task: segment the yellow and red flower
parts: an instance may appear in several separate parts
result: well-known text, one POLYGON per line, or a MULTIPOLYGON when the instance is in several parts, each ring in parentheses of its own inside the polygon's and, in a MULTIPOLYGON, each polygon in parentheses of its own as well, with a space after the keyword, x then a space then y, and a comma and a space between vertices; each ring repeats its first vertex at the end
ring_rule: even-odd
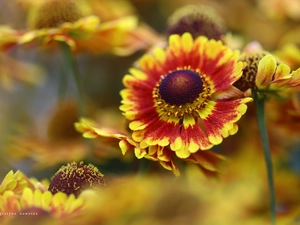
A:
POLYGON ((189 32, 181 35, 172 35, 169 40, 170 45, 166 50, 156 49, 153 56, 145 55, 139 62, 139 69, 133 68, 129 70, 131 74, 124 77, 123 82, 126 88, 121 91, 122 101, 121 109, 126 117, 130 122, 129 127, 133 131, 132 136, 134 140, 140 143, 141 147, 158 146, 164 147, 168 146, 180 158, 186 158, 200 150, 207 150, 213 146, 221 143, 224 138, 237 132, 237 127, 236 123, 245 112, 247 108, 246 103, 252 100, 251 98, 233 99, 226 99, 226 93, 231 87, 232 83, 242 75, 243 64, 238 62, 238 51, 234 52, 219 42, 202 37, 193 40, 189 32))
POLYGON ((179 171, 175 162, 176 158, 192 162, 208 173, 217 171, 216 162, 225 158, 210 151, 204 151, 222 142, 223 138, 236 133, 238 129, 236 123, 247 110, 246 103, 252 100, 251 98, 237 98, 231 90, 233 84, 242 74, 243 63, 238 61, 239 52, 230 50, 219 41, 209 40, 202 36, 193 41, 191 34, 187 33, 180 35, 170 35, 170 45, 166 50, 155 48, 152 55, 147 54, 140 59, 137 68, 130 69, 130 73, 124 77, 123 82, 126 88, 121 91, 122 101, 121 109, 129 122, 129 127, 133 133, 129 135, 103 128, 84 118, 74 126, 87 138, 104 137, 113 137, 121 140, 119 144, 124 154, 133 148, 137 158, 146 158, 152 160, 159 161, 162 166, 178 175, 179 171))

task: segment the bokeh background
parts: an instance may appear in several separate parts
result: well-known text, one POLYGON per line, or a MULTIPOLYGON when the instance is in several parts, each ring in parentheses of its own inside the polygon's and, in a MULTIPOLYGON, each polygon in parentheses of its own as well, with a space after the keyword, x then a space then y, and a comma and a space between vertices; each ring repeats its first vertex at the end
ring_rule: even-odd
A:
MULTIPOLYGON (((78 121, 74 104, 78 92, 71 74, 65 73, 63 55, 61 51, 49 51, 42 48, 15 47, 1 53, 0 62, 0 82, 5 83, 5 74, 22 77, 22 72, 33 71, 35 75, 30 82, 19 82, 20 78, 5 86, 0 84, 0 178, 4 177, 10 170, 20 170, 30 177, 51 179, 52 175, 63 165, 69 162, 69 155, 74 155, 74 159, 85 160, 96 165, 109 181, 117 177, 135 174, 146 160, 138 160, 131 155, 123 156, 117 147, 111 147, 104 143, 93 143, 97 149, 92 158, 86 159, 84 154, 79 150, 73 152, 71 147, 60 140, 59 135, 68 141, 75 137, 79 142, 86 143, 70 124, 78 121), (35 146, 25 143, 27 150, 23 151, 15 140, 23 136, 35 142, 35 146), (62 80, 63 73, 67 83, 64 88, 64 98, 68 100, 65 105, 60 102, 60 91, 62 80), (14 66, 14 62, 7 61, 6 56, 30 66, 25 69, 14 66)), ((299 51, 300 43, 300 2, 296 0, 138 0, 125 1, 115 0, 115 11, 123 10, 126 4, 129 13, 137 16, 141 23, 145 23, 158 35, 165 36, 168 18, 176 9, 189 4, 202 4, 212 7, 223 19, 232 38, 233 47, 242 50, 249 42, 256 41, 267 51, 277 54, 288 44, 293 44, 299 51)), ((219 214, 223 210, 237 218, 244 218, 234 213, 239 206, 244 207, 240 199, 244 199, 247 215, 264 216, 268 214, 266 201, 260 202, 261 198, 267 194, 267 184, 262 151, 258 135, 253 104, 250 102, 248 111, 239 123, 240 130, 237 134, 224 140, 222 144, 212 150, 228 157, 221 178, 222 182, 218 188, 191 167, 186 167, 185 179, 189 181, 187 199, 191 199, 189 203, 204 207, 201 202, 193 203, 193 197, 197 194, 193 188, 193 179, 197 179, 197 187, 206 195, 209 190, 200 187, 199 182, 212 188, 217 194, 208 201, 205 197, 202 202, 221 202, 222 198, 229 202, 239 202, 238 206, 222 204, 210 204, 216 208, 208 210, 207 215, 219 214)), ((290 106, 289 102, 274 103, 270 102, 266 107, 267 122, 275 168, 275 182, 279 199, 282 215, 292 219, 283 224, 299 224, 300 219, 300 114, 291 116, 287 112, 290 106)), ((84 52, 76 55, 82 79, 82 84, 90 115, 102 122, 103 125, 113 127, 126 126, 126 122, 119 109, 121 99, 119 92, 123 89, 122 78, 140 57, 144 54, 145 49, 126 56, 120 56, 109 53, 93 54, 84 52)), ((0 25, 6 25, 15 29, 26 29, 27 12, 25 0, 0 0, 0 25)), ((174 208, 168 213, 168 206, 164 206, 161 202, 169 201, 171 197, 166 194, 157 199, 156 205, 161 206, 153 213, 162 221, 166 221, 174 214, 174 208), (165 210, 166 214, 160 213, 165 210)), ((150 174, 157 174, 167 180, 173 177, 172 173, 163 169, 155 162, 147 162, 150 174)), ((181 196, 184 188, 180 184, 167 183, 166 193, 176 192, 175 196, 181 196)), ((294 71, 300 66, 300 55, 296 55, 291 62, 284 58, 294 71)), ((183 199, 174 199, 174 204, 183 204, 183 199)), ((253 221, 248 224, 265 224, 253 221)), ((164 187, 160 179, 158 187, 164 187)), ((149 184, 141 183, 152 188, 153 183, 149 184)), ((189 219, 185 217, 177 221, 185 221, 189 219)), ((221 224, 221 214, 219 222, 214 224, 221 224)), ((157 182, 157 178, 152 178, 157 182)))

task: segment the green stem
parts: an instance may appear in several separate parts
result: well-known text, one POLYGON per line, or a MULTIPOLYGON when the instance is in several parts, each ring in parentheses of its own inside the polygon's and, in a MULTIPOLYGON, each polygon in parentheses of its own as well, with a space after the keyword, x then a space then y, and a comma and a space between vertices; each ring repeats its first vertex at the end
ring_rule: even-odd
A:
POLYGON ((61 71, 59 83, 58 90, 58 99, 61 100, 65 98, 67 90, 68 82, 68 77, 65 75, 67 74, 69 70, 65 64, 64 62, 63 67, 63 69, 61 71))
POLYGON ((270 206, 271 218, 271 224, 274 225, 276 224, 276 211, 275 192, 274 185, 272 160, 268 136, 266 126, 265 119, 264 104, 265 98, 258 93, 254 93, 254 101, 256 110, 257 120, 260 135, 263 148, 265 161, 266 165, 268 181, 269 189, 270 206))
MULTIPOLYGON (((78 115, 79 117, 83 117, 87 116, 84 99, 83 89, 81 85, 82 84, 78 66, 75 58, 70 48, 66 43, 62 43, 62 47, 64 55, 66 66, 68 70, 72 72, 75 82, 77 89, 77 95, 78 115)), ((88 149, 86 157, 89 160, 93 159, 93 144, 90 140, 86 139, 84 139, 87 149, 88 149)), ((63 81, 66 82, 66 81, 67 80, 63 81)))
POLYGON ((74 78, 77 89, 77 97, 79 116, 82 117, 86 116, 83 91, 82 89, 81 82, 82 84, 78 66, 76 62, 76 60, 70 48, 66 43, 62 43, 62 47, 64 55, 65 61, 66 59, 66 64, 68 67, 70 71, 71 69, 74 78))

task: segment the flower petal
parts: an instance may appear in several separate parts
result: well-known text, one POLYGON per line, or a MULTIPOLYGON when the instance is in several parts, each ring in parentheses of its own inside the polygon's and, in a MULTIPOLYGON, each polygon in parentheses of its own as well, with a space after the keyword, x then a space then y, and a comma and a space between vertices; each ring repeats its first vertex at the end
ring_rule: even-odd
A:
POLYGON ((260 61, 258 65, 258 69, 256 78, 255 82, 257 87, 260 89, 262 89, 267 88, 270 83, 271 82, 275 72, 276 68, 276 59, 271 55, 265 55, 260 61))
POLYGON ((209 115, 205 116, 202 114, 199 115, 202 117, 206 132, 207 132, 208 138, 211 143, 215 145, 220 144, 224 138, 233 133, 234 130, 237 131, 236 127, 234 127, 234 123, 246 112, 247 107, 245 103, 252 101, 252 98, 246 98, 242 99, 228 101, 221 101, 215 102, 212 106, 212 103, 208 103, 213 107, 209 115))

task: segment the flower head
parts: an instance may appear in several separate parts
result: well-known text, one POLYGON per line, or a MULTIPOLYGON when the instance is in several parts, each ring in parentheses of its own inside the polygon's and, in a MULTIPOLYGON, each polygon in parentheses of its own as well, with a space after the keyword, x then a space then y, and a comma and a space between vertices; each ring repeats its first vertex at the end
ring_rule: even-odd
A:
POLYGON ((42 1, 36 4, 31 8, 28 19, 29 26, 33 29, 52 28, 57 27, 62 24, 66 22, 71 22, 69 23, 75 22, 79 19, 83 17, 83 15, 81 11, 78 2, 80 1, 68 0, 45 0, 47 1, 42 1))
POLYGON ((80 161, 87 155, 87 147, 86 145, 78 133, 74 128, 73 124, 76 122, 78 117, 77 112, 77 107, 73 99, 68 98, 60 101, 48 110, 49 114, 43 114, 43 118, 46 123, 42 125, 39 123, 32 124, 31 129, 26 129, 19 133, 19 135, 13 135, 10 139, 10 143, 6 149, 7 154, 13 159, 17 161, 30 158, 35 162, 34 165, 35 169, 40 169, 57 165, 72 161, 80 161))
POLYGON ((213 8, 207 6, 201 5, 187 5, 181 8, 180 8, 173 13, 170 17, 168 21, 168 25, 166 33, 168 37, 172 34, 177 34, 181 35, 186 32, 192 33, 193 38, 200 36, 205 36, 210 39, 220 40, 226 32, 226 28, 223 20, 217 13, 213 8))
POLYGON ((252 100, 251 98, 238 98, 230 91, 232 84, 241 76, 243 63, 238 62, 238 51, 233 52, 219 41, 210 40, 202 36, 194 40, 188 32, 181 36, 177 35, 170 36, 170 45, 166 50, 160 49, 155 49, 152 56, 148 54, 142 57, 138 63, 138 68, 130 68, 130 73, 124 77, 123 82, 126 88, 121 91, 122 101, 120 108, 129 122, 129 127, 132 133, 120 132, 104 128, 91 121, 84 118, 79 122, 75 124, 76 129, 87 138, 103 137, 120 139, 119 145, 123 154, 133 149, 137 158, 146 158, 158 162, 166 169, 172 171, 175 175, 179 175, 179 170, 176 163, 176 158, 196 164, 205 174, 212 175, 219 170, 217 164, 225 158, 211 151, 202 151, 222 142, 223 138, 236 133, 238 129, 236 123, 247 110, 246 103, 252 100))
POLYGON ((157 145, 163 147, 168 146, 180 158, 188 158, 191 153, 195 153, 199 150, 206 150, 217 144, 221 143, 223 138, 238 132, 236 123, 246 111, 247 107, 245 103, 249 102, 252 98, 234 99, 226 99, 226 92, 237 79, 241 76, 243 63, 238 63, 238 52, 233 52, 220 42, 209 40, 203 36, 193 40, 191 34, 186 33, 181 36, 173 34, 170 38, 170 45, 166 50, 156 49, 153 56, 149 55, 142 57, 137 68, 130 69, 130 74, 124 77, 123 82, 126 88, 121 91, 122 101, 121 109, 126 117, 130 122, 129 127, 133 131, 132 136, 135 141, 139 142, 141 147, 153 146, 157 145))
POLYGON ((256 83, 255 85, 256 76, 258 68, 258 65, 259 61, 267 54, 264 52, 250 52, 252 53, 242 54, 239 60, 244 62, 247 64, 244 68, 243 70, 243 74, 239 80, 234 83, 234 86, 241 90, 241 91, 245 91, 252 88, 252 89, 256 89, 256 83))
MULTIPOLYGON (((95 53, 109 52, 120 55, 130 54, 138 50, 148 48, 161 38, 149 27, 140 25, 136 16, 122 11, 113 14, 108 18, 104 16, 104 21, 97 13, 98 7, 94 1, 76 0, 46 0, 44 1, 35 1, 29 5, 28 12, 28 30, 15 30, 5 26, 0 26, 0 49, 7 49, 15 45, 21 45, 38 44, 51 49, 61 42, 66 43, 73 51, 78 52, 85 51, 95 53)), ((112 11, 111 7, 115 7, 118 5, 104 4, 101 10, 112 11)))
POLYGON ((84 202, 82 198, 77 198, 73 195, 68 196, 67 194, 60 192, 53 194, 49 191, 42 192, 41 190, 33 190, 27 187, 28 188, 24 188, 20 197, 16 195, 11 191, 7 191, 2 195, 0 197, 0 213, 10 213, 16 216, 6 217, 10 225, 11 224, 32 224, 33 222, 32 220, 26 219, 24 220, 25 213, 35 215, 35 221, 41 224, 46 221, 48 222, 52 221, 48 224, 56 224, 55 222, 67 220, 69 221, 73 218, 79 215, 84 209, 84 202))
POLYGON ((11 171, 7 173, 0 185, 0 194, 2 194, 6 191, 11 191, 18 195, 20 195, 25 187, 29 187, 32 188, 34 187, 33 183, 30 182, 29 178, 28 178, 20 171, 15 172, 11 171))
POLYGON ((83 162, 78 163, 74 162, 66 165, 67 166, 62 166, 56 173, 52 179, 48 189, 54 194, 60 191, 65 193, 68 195, 73 194, 77 197, 84 189, 91 188, 98 188, 101 186, 105 186, 105 181, 102 173, 100 173, 98 169, 91 164, 85 166, 83 162))
POLYGON ((243 70, 243 76, 233 85, 242 91, 245 91, 250 89, 255 91, 267 93, 273 93, 278 94, 279 92, 283 92, 291 90, 291 89, 300 85, 300 69, 296 70, 292 72, 289 66, 281 62, 276 58, 271 53, 264 51, 258 43, 250 43, 245 49, 240 60, 241 61, 247 63, 243 70))

